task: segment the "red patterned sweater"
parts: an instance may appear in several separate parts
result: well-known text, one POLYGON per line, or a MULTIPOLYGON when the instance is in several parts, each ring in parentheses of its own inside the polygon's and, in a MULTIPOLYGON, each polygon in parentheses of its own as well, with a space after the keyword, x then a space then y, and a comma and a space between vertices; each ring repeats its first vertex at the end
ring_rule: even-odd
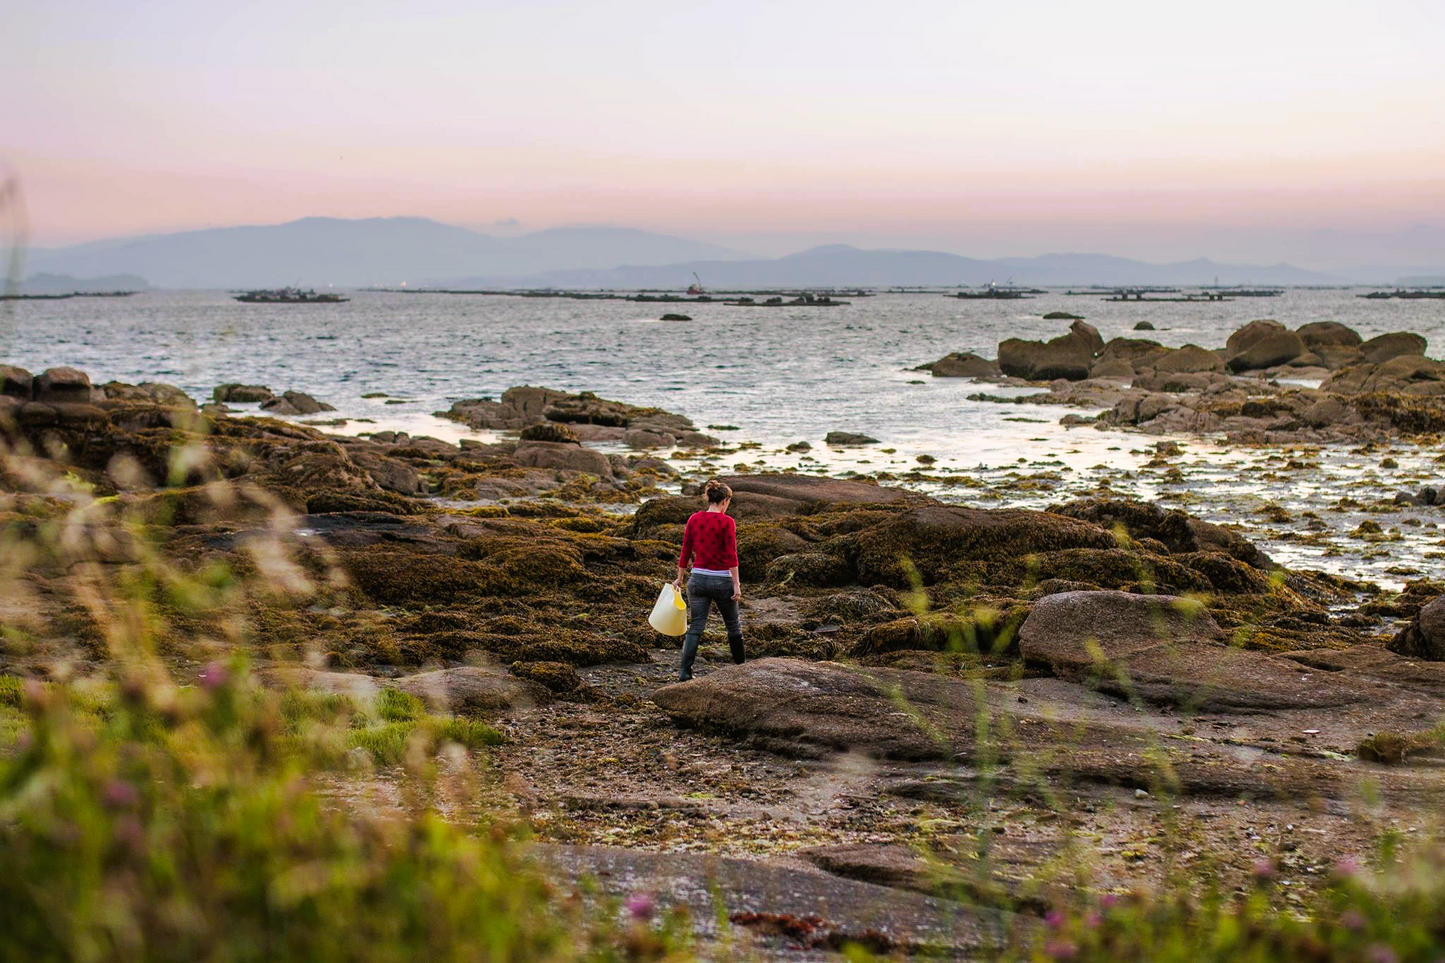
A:
POLYGON ((723 572, 739 565, 736 536, 736 525, 734 519, 722 512, 699 511, 693 514, 686 524, 678 568, 688 568, 690 558, 695 554, 694 567, 723 572))

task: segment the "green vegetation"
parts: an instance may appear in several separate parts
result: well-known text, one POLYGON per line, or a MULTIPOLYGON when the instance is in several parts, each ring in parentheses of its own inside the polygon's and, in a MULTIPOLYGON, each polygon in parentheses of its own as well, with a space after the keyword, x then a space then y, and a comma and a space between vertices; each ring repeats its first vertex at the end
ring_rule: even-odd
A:
POLYGON ((1074 960, 1083 963, 1263 963, 1267 961, 1330 961, 1334 963, 1436 963, 1445 951, 1445 891, 1438 861, 1397 868, 1385 877, 1376 877, 1347 862, 1337 867, 1333 882, 1306 911, 1295 914, 1279 911, 1269 899, 1275 868, 1268 860, 1256 866, 1257 887, 1254 893, 1230 900, 1214 894, 1194 899, 1177 888, 1162 896, 1105 897, 1068 912, 1051 912, 1032 950, 1025 958, 1034 961, 1074 960))
MULTIPOLYGON (((0 704, 7 713, 23 712, 26 724, 12 751, 0 759, 0 893, 9 921, 0 931, 0 958, 38 961, 478 960, 662 959, 679 950, 682 917, 615 927, 605 907, 587 913, 528 872, 502 830, 467 832, 424 806, 398 815, 333 808, 311 789, 309 775, 327 762, 300 751, 297 731, 360 716, 346 696, 266 693, 252 687, 241 663, 208 666, 198 687, 178 687, 164 674, 131 672, 122 679, 106 713, 68 687, 0 678, 0 704)), ((379 758, 400 760, 415 733, 472 747, 492 743, 496 732, 467 720, 427 717, 413 698, 400 693, 378 697, 376 711, 384 720, 354 731, 353 740, 379 758)))

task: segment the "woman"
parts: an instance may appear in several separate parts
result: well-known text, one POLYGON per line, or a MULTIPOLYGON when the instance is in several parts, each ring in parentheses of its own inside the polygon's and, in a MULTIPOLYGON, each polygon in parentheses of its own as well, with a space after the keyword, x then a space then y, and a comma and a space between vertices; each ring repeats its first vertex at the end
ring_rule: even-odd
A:
POLYGON ((691 575, 687 580, 688 628, 685 637, 680 672, 680 681, 693 679, 692 669, 712 602, 716 604, 725 622, 733 662, 739 664, 744 663, 745 653, 738 608, 742 595, 739 573, 735 521, 726 513, 731 502, 732 490, 719 480, 710 480, 704 490, 706 509, 692 514, 686 525, 674 588, 681 593, 689 562, 693 563, 691 575))

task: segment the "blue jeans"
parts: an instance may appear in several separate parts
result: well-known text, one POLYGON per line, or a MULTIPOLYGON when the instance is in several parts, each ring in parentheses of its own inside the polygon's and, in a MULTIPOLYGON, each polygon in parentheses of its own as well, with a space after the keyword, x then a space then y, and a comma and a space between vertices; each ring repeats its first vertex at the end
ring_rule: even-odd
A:
POLYGON ((745 660, 744 641, 742 637, 738 604, 733 598, 733 585, 731 577, 694 574, 690 575, 687 585, 688 628, 685 636, 680 673, 680 681, 692 680, 692 671, 698 648, 705 628, 711 605, 715 603, 725 623, 733 662, 741 665, 745 660))

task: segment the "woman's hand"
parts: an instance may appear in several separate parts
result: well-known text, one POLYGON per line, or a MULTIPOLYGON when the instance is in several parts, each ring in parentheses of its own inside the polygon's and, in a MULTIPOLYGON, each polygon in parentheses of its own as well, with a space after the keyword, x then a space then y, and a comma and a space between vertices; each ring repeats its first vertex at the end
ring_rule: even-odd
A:
POLYGON ((676 577, 671 584, 674 588, 676 593, 680 595, 683 593, 683 581, 680 575, 677 579, 676 577))
POLYGON ((742 590, 740 584, 735 583, 732 598, 733 601, 738 602, 742 600, 742 590))

